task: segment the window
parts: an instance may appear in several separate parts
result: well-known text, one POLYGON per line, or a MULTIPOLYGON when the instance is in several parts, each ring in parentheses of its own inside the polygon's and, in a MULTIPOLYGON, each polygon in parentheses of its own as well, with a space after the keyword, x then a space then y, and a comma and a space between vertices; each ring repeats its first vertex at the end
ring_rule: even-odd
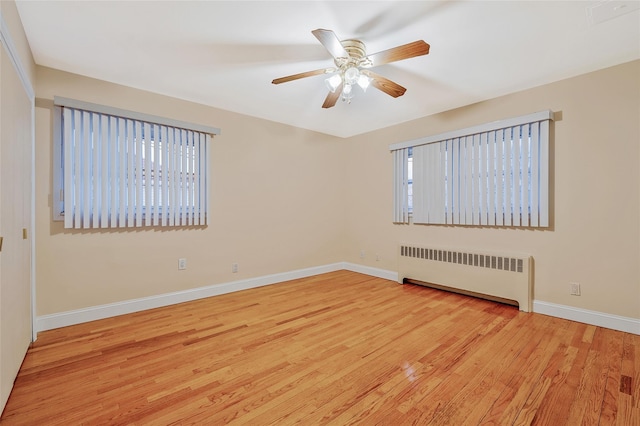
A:
POLYGON ((394 189, 394 222, 408 223, 408 214, 412 213, 413 223, 539 227, 549 227, 548 198, 549 124, 552 117, 551 110, 419 140, 392 145, 393 156, 400 159, 394 163, 395 184, 394 189))
POLYGON ((155 226, 200 226, 208 224, 208 169, 211 134, 217 134, 220 130, 211 128, 193 129, 198 126, 75 101, 56 98, 55 102, 59 107, 60 117, 56 120, 57 162, 60 166, 54 177, 56 190, 61 196, 56 206, 58 218, 63 219, 65 228, 101 228, 155 226))

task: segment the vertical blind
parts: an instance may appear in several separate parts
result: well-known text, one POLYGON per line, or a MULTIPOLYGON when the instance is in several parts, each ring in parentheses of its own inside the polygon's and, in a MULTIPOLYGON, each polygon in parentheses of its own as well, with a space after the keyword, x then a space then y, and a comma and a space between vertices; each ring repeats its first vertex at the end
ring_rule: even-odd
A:
MULTIPOLYGON (((412 207, 401 186, 394 186, 394 211, 413 210, 413 223, 533 227, 549 227, 549 122, 552 118, 551 110, 526 116, 489 124, 416 141, 392 145, 394 157, 394 182, 398 180, 396 161, 396 152, 406 150, 408 144, 412 151, 412 187, 412 207)), ((407 223, 408 218, 394 214, 394 222, 407 223)))
POLYGON ((393 195, 394 199, 393 204, 393 221, 397 223, 407 223, 409 219, 409 206, 406 201, 408 198, 408 157, 409 147, 392 151, 393 157, 394 178, 393 187, 393 195))
POLYGON ((118 227, 206 225, 208 220, 208 148, 212 136, 208 133, 107 114, 68 107, 63 107, 63 158, 64 228, 109 228, 118 227))

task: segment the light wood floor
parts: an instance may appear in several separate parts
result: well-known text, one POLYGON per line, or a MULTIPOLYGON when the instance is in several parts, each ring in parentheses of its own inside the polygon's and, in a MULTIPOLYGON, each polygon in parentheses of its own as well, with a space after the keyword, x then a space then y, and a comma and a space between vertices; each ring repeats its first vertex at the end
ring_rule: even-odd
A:
POLYGON ((519 312, 513 307, 421 287, 397 283, 344 271, 41 333, 26 358, 2 417, 2 425, 151 424, 294 424, 438 424, 461 425, 491 424, 592 425, 640 425, 640 336, 633 335, 546 316, 519 312))

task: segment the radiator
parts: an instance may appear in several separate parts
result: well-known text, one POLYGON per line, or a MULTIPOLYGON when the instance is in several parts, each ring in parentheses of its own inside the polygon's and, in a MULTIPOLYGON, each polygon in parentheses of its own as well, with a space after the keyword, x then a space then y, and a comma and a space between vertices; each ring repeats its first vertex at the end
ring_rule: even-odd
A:
POLYGON ((533 260, 531 256, 489 252, 482 253, 475 251, 407 245, 399 245, 399 263, 398 281, 402 283, 407 281, 429 286, 513 304, 518 306, 521 311, 530 312, 532 308, 533 260))

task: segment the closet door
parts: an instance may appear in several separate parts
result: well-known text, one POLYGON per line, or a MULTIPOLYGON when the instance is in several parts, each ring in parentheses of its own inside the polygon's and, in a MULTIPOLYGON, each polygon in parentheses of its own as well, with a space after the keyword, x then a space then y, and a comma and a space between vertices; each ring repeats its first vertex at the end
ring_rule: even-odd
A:
POLYGON ((30 228, 31 206, 31 159, 33 119, 31 101, 5 48, 0 48, 0 236, 2 240, 0 255, 0 411, 4 408, 17 374, 31 341, 32 334, 31 289, 30 275, 31 267, 31 244, 32 232, 30 228))

